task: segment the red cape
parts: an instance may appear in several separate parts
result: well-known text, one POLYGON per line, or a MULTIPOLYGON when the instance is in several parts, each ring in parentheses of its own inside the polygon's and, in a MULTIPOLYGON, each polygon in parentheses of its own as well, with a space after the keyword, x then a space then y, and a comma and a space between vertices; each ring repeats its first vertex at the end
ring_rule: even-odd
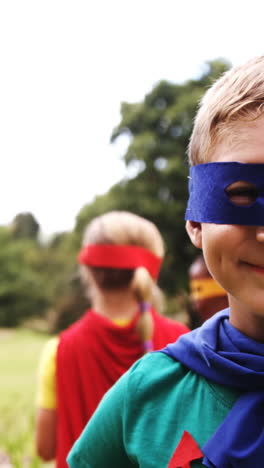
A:
MULTIPOLYGON (((119 327, 109 320, 90 309, 80 320, 61 333, 57 355, 57 379, 56 383, 57 395, 57 468, 67 468, 66 457, 73 444, 80 434, 93 413, 104 394, 133 363, 143 355, 143 346, 135 327, 138 316, 125 327, 119 327)), ((161 316, 152 310, 154 329, 153 342, 154 350, 162 348, 169 342, 174 342, 180 335, 189 331, 185 325, 161 316)))

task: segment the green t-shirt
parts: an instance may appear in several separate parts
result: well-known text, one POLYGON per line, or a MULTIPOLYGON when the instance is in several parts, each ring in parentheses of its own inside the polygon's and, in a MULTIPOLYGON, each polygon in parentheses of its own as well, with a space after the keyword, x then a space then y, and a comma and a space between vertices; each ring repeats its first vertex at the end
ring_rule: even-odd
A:
MULTIPOLYGON (((149 468, 166 468, 184 432, 188 430, 201 449, 223 420, 240 394, 236 391, 213 383, 194 373, 178 362, 161 352, 155 352, 147 355, 135 363, 104 396, 96 412, 71 450, 67 461, 71 468, 128 468, 132 467, 149 468)), ((191 468, 203 467, 201 460, 191 462, 191 468)))

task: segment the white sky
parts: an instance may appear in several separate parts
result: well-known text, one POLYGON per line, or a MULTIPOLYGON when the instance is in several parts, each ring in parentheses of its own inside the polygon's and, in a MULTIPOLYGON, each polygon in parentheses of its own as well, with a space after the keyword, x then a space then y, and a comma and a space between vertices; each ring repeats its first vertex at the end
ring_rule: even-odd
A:
POLYGON ((125 170, 121 157, 125 142, 110 146, 109 140, 112 130, 120 121, 120 101, 136 102, 141 100, 159 80, 166 79, 176 82, 195 77, 206 60, 224 57, 236 64, 263 52, 263 24, 264 2, 255 0, 181 0, 0 0, 0 184, 0 224, 8 224, 18 212, 32 211, 46 234, 73 228, 78 211, 97 194, 103 193, 124 176, 125 170))

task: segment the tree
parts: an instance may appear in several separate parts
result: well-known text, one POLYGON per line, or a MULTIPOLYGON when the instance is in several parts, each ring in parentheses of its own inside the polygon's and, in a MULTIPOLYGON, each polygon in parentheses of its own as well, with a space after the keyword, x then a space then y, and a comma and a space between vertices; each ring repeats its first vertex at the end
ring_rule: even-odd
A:
POLYGON ((112 187, 108 194, 96 198, 93 203, 84 207, 78 215, 75 232, 79 235, 84 226, 92 217, 112 209, 125 209, 146 217, 157 225, 164 236, 167 248, 167 253, 164 266, 161 273, 160 281, 161 285, 169 294, 173 294, 187 285, 187 269, 196 252, 186 235, 184 217, 188 193, 188 166, 186 152, 198 103, 201 97, 212 82, 223 72, 228 69, 229 65, 224 59, 205 63, 203 72, 198 79, 189 80, 182 84, 178 84, 162 81, 156 85, 152 91, 146 95, 143 101, 139 103, 122 103, 121 108, 121 121, 114 130, 110 141, 114 141, 123 135, 128 135, 130 142, 124 157, 128 170, 128 174, 132 172, 136 176, 130 177, 112 187))
POLYGON ((61 233, 54 237, 49 244, 43 245, 35 241, 34 236, 14 237, 13 225, 5 227, 0 227, 0 261, 1 265, 0 276, 0 326, 13 327, 23 323, 25 319, 50 316, 47 312, 53 311, 51 328, 54 332, 56 322, 56 331, 67 323, 71 323, 84 312, 85 307, 81 308, 84 301, 80 293, 79 279, 77 273, 77 252, 73 244, 73 237, 71 233, 61 233), (65 317, 63 317, 63 309, 65 309, 65 317))
POLYGON ((43 314, 48 304, 48 299, 45 290, 45 286, 41 274, 33 269, 30 260, 32 256, 36 255, 36 244, 31 240, 22 240, 14 241, 9 228, 5 227, 0 227, 0 262, 1 266, 0 273, 0 326, 16 326, 23 320, 29 317, 43 314))
POLYGON ((33 215, 29 212, 24 212, 26 213, 21 213, 15 216, 15 217, 11 225, 12 234, 15 239, 32 239, 37 240, 37 239, 39 232, 39 228, 40 228, 39 224, 33 215))

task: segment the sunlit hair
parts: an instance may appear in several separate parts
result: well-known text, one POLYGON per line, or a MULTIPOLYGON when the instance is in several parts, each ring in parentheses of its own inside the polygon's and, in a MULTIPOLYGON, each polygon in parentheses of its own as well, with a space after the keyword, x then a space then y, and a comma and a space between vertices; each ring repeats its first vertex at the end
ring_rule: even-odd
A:
POLYGON ((260 56, 250 60, 244 64, 233 68, 222 75, 205 94, 201 101, 199 109, 195 119, 194 126, 189 146, 188 156, 190 164, 193 165, 209 162, 213 157, 216 146, 226 138, 231 146, 236 144, 242 139, 247 137, 239 132, 239 127, 245 124, 245 121, 249 125, 264 114, 264 56, 260 56))
MULTIPOLYGON (((83 246, 90 244, 109 244, 132 245, 143 247, 147 249, 159 257, 164 258, 164 244, 160 232, 154 224, 146 219, 132 213, 124 211, 112 211, 95 218, 87 227, 84 233, 83 242, 83 246)), ((140 267, 133 270, 97 267, 88 267, 81 265, 81 274, 83 279, 88 278, 87 273, 88 269, 98 287, 103 291, 112 290, 112 291, 128 287, 132 289, 139 303, 151 303, 156 309, 160 310, 163 304, 162 293, 146 268, 140 267)), ((138 330, 141 338, 144 342, 151 339, 153 326, 149 310, 146 310, 138 321, 138 330)))

